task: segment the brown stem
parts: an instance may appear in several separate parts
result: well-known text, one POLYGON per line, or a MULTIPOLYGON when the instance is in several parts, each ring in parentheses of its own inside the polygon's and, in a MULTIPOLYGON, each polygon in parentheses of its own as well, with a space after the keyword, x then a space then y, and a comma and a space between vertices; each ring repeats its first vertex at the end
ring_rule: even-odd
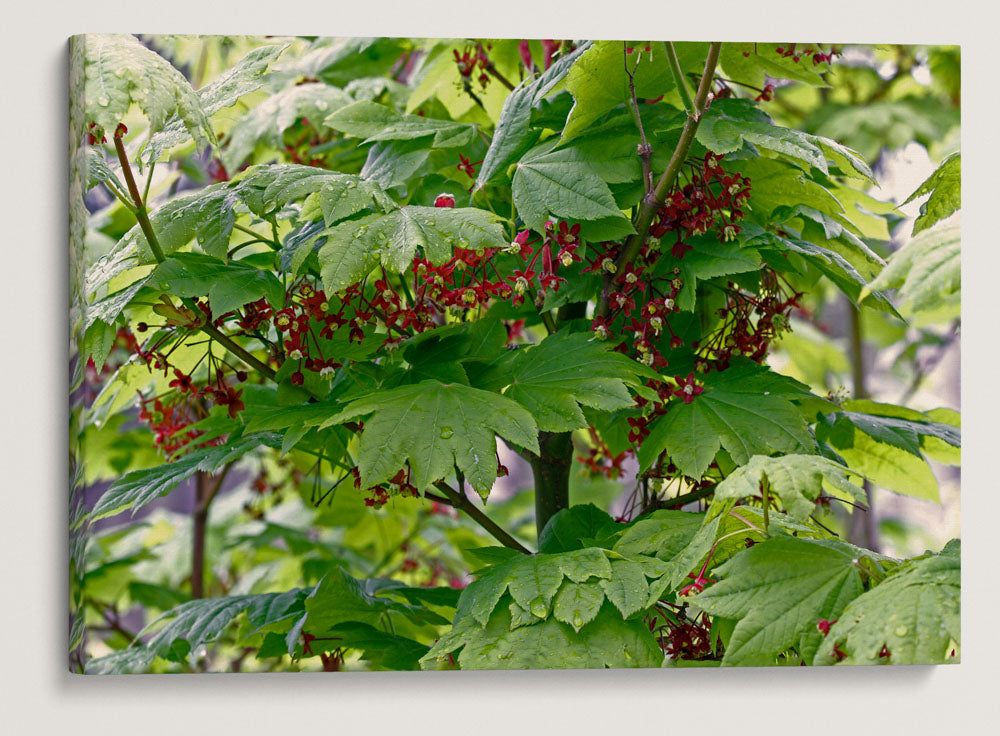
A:
POLYGON ((129 192, 135 204, 135 215, 153 254, 158 263, 163 261, 165 257, 153 230, 135 180, 121 136, 116 133, 113 138, 118 157, 129 192))
MULTIPOLYGON (((862 485, 868 499, 868 509, 856 508, 852 510, 847 538, 854 544, 878 552, 878 537, 877 522, 874 510, 873 486, 866 478, 862 485)), ((863 330, 860 317, 860 309, 849 302, 852 371, 854 398, 859 399, 867 398, 868 394, 865 382, 866 377, 863 330)))
POLYGON ((495 538, 505 546, 525 554, 531 554, 530 550, 525 547, 512 536, 493 521, 467 499, 462 491, 456 491, 443 481, 438 481, 433 485, 444 494, 444 498, 438 497, 430 497, 439 502, 445 503, 468 515, 495 538))
POLYGON ((212 490, 211 475, 204 471, 198 471, 195 477, 195 505, 192 514, 193 527, 192 538, 191 595, 196 599, 204 597, 205 583, 204 569, 205 565, 205 545, 207 528, 208 506, 213 494, 212 490))
MULTIPOLYGON (((628 238, 616 264, 618 272, 635 260, 646 238, 655 213, 662 206, 667 193, 675 182, 692 144, 701 118, 705 110, 721 47, 721 42, 711 42, 700 83, 693 103, 695 112, 688 115, 680 137, 666 169, 653 190, 644 197, 632 225, 636 232, 628 238)), ((612 274, 606 274, 602 295, 594 315, 601 318, 608 314, 609 308, 608 298, 611 290, 612 274)))
POLYGON ((629 71, 627 58, 628 52, 627 42, 623 42, 623 48, 625 71, 629 78, 630 100, 630 108, 640 136, 640 142, 637 148, 637 153, 641 161, 644 194, 648 196, 653 188, 653 176, 651 165, 652 148, 645 135, 636 95, 634 78, 635 70, 629 71))
POLYGON ((485 70, 503 84, 509 91, 513 91, 515 87, 495 66, 492 61, 488 60, 482 65, 485 70))
POLYGON ((714 493, 716 489, 716 485, 712 485, 677 496, 660 500, 656 505, 657 508, 672 509, 677 509, 687 504, 701 499, 714 493))
MULTIPOLYGON (((138 190, 121 136, 115 134, 114 139, 116 149, 129 192, 135 202, 135 215, 157 263, 161 263, 165 257, 148 217, 142 198, 138 190)), ((200 329, 224 346, 231 352, 266 377, 272 380, 276 379, 276 372, 265 363, 256 358, 207 321, 200 329)), ((185 305, 199 314, 196 306, 189 299, 181 298, 185 305)))

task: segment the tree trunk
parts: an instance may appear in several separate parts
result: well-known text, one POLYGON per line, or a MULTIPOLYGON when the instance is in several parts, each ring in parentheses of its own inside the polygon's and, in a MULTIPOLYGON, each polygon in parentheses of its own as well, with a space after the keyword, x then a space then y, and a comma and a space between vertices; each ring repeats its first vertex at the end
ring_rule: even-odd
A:
MULTIPOLYGON (((868 510, 856 508, 852 510, 848 528, 848 539, 855 545, 875 551, 879 551, 879 542, 873 495, 874 489, 866 479, 863 485, 868 501, 868 510)), ((852 304, 848 304, 850 316, 850 331, 852 351, 853 395, 855 399, 869 398, 865 382, 866 369, 864 355, 863 335, 859 308, 852 304)))
POLYGON ((539 535, 552 516, 560 510, 569 507, 569 476, 572 460, 573 449, 570 432, 555 433, 549 432, 539 432, 540 456, 531 458, 535 487, 536 529, 539 535))
POLYGON ((195 504, 193 509, 191 588, 192 598, 204 598, 205 539, 206 537, 208 510, 208 504, 212 491, 212 478, 210 474, 200 470, 195 477, 195 504))

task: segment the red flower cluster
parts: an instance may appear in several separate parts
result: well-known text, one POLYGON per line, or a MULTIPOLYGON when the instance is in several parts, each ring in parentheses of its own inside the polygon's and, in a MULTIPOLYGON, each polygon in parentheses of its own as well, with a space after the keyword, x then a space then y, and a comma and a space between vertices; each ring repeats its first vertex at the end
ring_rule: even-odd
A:
MULTIPOLYGON (((370 487, 365 490, 366 495, 365 502, 366 506, 374 508, 382 508, 392 497, 419 497, 419 492, 410 482, 410 468, 401 469, 389 482, 370 487)), ((355 489, 361 490, 361 483, 360 470, 356 467, 351 470, 354 480, 355 489)))
POLYGON ((841 52, 835 47, 831 47, 830 52, 822 52, 820 48, 815 49, 808 47, 800 51, 796 50, 797 44, 793 43, 786 47, 780 46, 775 49, 776 53, 785 58, 791 57, 794 63, 798 63, 803 56, 807 57, 812 56, 813 64, 816 65, 823 63, 831 64, 834 57, 840 55, 841 52))
POLYGON ((612 454, 610 450, 600 437, 594 428, 590 426, 589 430, 591 441, 595 446, 589 449, 586 456, 578 456, 577 460, 587 468, 590 477, 602 476, 611 479, 616 479, 622 476, 622 464, 629 455, 633 454, 633 450, 626 450, 616 455, 612 454))
MULTIPOLYGON (((711 642, 711 622, 707 614, 703 613, 692 620, 678 611, 678 615, 670 617, 677 620, 666 619, 666 633, 660 633, 659 640, 661 648, 665 654, 674 659, 680 659, 688 661, 706 659, 713 657, 711 642)), ((653 617, 650 623, 651 631, 655 631, 657 618, 653 617)))
POLYGON ((474 75, 479 70, 477 78, 481 88, 485 90, 490 80, 489 74, 487 72, 491 65, 487 53, 492 47, 488 44, 485 50, 482 46, 477 44, 476 48, 466 47, 460 55, 458 49, 453 50, 456 65, 464 85, 469 85, 474 75))
POLYGON ((700 168, 692 170, 689 183, 675 187, 674 191, 668 194, 654 217, 649 233, 655 238, 660 239, 672 232, 677 236, 671 252, 675 258, 681 258, 691 247, 683 242, 687 237, 703 234, 714 228, 718 228, 720 241, 731 241, 741 229, 736 223, 743 218, 742 208, 750 197, 750 179, 739 174, 729 174, 721 167, 722 155, 707 152, 700 168))
POLYGON ((201 443, 196 441, 205 432, 187 428, 198 420, 199 408, 193 402, 178 400, 176 396, 167 395, 152 399, 140 398, 141 404, 139 419, 149 424, 154 434, 154 444, 168 456, 173 456, 179 452, 218 445, 224 440, 219 438, 201 443))
POLYGON ((763 269, 761 279, 761 293, 755 296, 744 293, 736 284, 729 284, 726 306, 716 312, 725 319, 719 329, 698 347, 701 356, 695 363, 699 371, 704 372, 712 367, 724 371, 733 355, 741 355, 759 363, 763 362, 774 339, 789 329, 789 314, 799 306, 798 301, 803 295, 793 290, 787 295, 785 287, 792 288, 772 269, 763 269))

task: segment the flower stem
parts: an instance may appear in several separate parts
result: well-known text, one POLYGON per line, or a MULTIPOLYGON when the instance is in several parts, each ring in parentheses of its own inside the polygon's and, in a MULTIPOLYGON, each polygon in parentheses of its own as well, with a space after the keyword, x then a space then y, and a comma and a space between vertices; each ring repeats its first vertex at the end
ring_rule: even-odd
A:
MULTIPOLYGON (((648 234, 653 218, 679 174, 692 144, 702 115, 705 109, 718 60, 722 42, 711 42, 700 83, 693 104, 693 112, 689 112, 680 137, 665 171, 658 181, 653 191, 644 197, 632 224, 636 232, 628 238, 616 264, 618 273, 635 260, 648 234)), ((605 285, 595 313, 595 317, 606 317, 609 310, 608 296, 611 290, 611 275, 605 276, 605 285)))
MULTIPOLYGON (((115 134, 114 138, 116 150, 129 192, 135 204, 134 213, 142 231, 157 263, 163 263, 165 256, 153 229, 133 174, 121 136, 115 134)), ((276 371, 241 347, 208 321, 200 326, 201 330, 224 346, 231 352, 266 377, 273 381, 276 376, 276 371)), ((189 308, 199 313, 197 307, 190 299, 181 297, 181 301, 189 308)))

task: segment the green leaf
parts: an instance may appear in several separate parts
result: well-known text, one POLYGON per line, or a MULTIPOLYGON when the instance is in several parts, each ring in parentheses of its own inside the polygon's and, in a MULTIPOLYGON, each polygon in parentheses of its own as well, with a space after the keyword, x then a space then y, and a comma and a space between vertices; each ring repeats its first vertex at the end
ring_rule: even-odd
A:
POLYGON ((739 173, 751 179, 752 187, 748 217, 765 225, 777 207, 788 205, 789 192, 795 192, 795 202, 831 215, 841 215, 844 211, 842 204, 825 188, 811 179, 798 167, 783 160, 758 158, 728 161, 725 168, 732 173, 739 173))
POLYGON ((95 318, 87 328, 80 349, 80 360, 86 362, 88 358, 92 359, 97 370, 101 371, 116 340, 117 329, 114 325, 95 318))
POLYGON ((695 605, 714 616, 739 619, 722 661, 723 665, 773 665, 778 655, 799 644, 801 636, 816 631, 816 620, 837 618, 851 600, 863 592, 860 572, 854 564, 858 550, 850 545, 838 542, 779 537, 754 546, 740 553, 715 570, 721 580, 693 598, 695 605))
MULTIPOLYGON (((223 109, 235 105, 241 97, 255 91, 264 85, 265 76, 269 66, 290 44, 264 46, 254 49, 210 84, 197 91, 198 100, 208 118, 223 109)), ((184 121, 175 116, 168 121, 142 148, 139 157, 142 162, 148 164, 159 160, 164 152, 184 142, 190 137, 185 127, 184 121)))
POLYGON ((275 309, 282 308, 284 300, 284 287, 273 273, 250 266, 238 261, 227 263, 212 257, 194 253, 175 253, 160 263, 144 284, 149 287, 182 297, 208 297, 213 320, 248 303, 265 297, 275 309))
POLYGON ((612 574, 610 578, 600 580, 600 586, 604 591, 608 600, 619 610, 623 620, 648 607, 649 590, 644 567, 638 563, 627 560, 612 560, 611 565, 612 574))
POLYGON ((583 548, 587 546, 580 540, 596 538, 603 528, 617 526, 612 518, 604 511, 591 504, 579 504, 559 511, 551 517, 539 536, 538 545, 539 551, 544 553, 565 552, 583 548))
POLYGON ((200 147, 216 141, 198 97, 182 74, 163 58, 143 45, 132 35, 88 34, 84 36, 85 60, 85 85, 86 121, 96 123, 110 139, 118 124, 124 121, 131 105, 136 104, 149 120, 149 137, 161 130, 173 114, 177 115, 200 147))
POLYGON ((396 671, 419 670, 419 660, 429 652, 427 646, 409 638, 382 631, 367 623, 347 622, 331 627, 325 631, 333 641, 312 642, 311 648, 314 652, 321 649, 334 649, 341 647, 360 651, 361 658, 374 667, 396 671))
POLYGON ((154 657, 158 656, 179 661, 202 646, 215 640, 240 615, 246 612, 248 621, 254 628, 259 629, 301 614, 304 600, 310 589, 298 589, 283 592, 198 599, 184 603, 164 613, 144 628, 140 635, 156 629, 160 621, 171 620, 142 645, 130 647, 107 657, 96 659, 88 663, 88 671, 104 674, 115 674, 145 670, 154 657))
POLYGON ((548 616, 552 599, 562 583, 563 574, 553 557, 534 555, 519 561, 508 576, 508 589, 515 602, 538 618, 544 618, 548 616))
POLYGON ((468 144, 474 138, 476 128, 472 124, 441 120, 415 115, 403 115, 386 106, 369 101, 359 101, 341 108, 326 118, 324 122, 326 126, 355 137, 367 139, 361 143, 370 143, 378 141, 409 140, 433 136, 433 148, 459 147, 468 144))
POLYGON ((319 78, 331 84, 346 85, 355 80, 375 76, 390 76, 390 70, 398 61, 402 53, 410 48, 410 39, 398 38, 333 37, 321 37, 313 41, 307 53, 297 59, 289 61, 276 70, 276 78, 288 82, 296 80, 301 76, 309 78, 319 78))
POLYGON ((531 556, 506 556, 497 564, 481 571, 479 579, 470 584, 463 592, 459 602, 460 616, 468 615, 485 627, 508 586, 514 600, 524 609, 539 618, 547 617, 552 600, 564 577, 575 583, 587 583, 591 578, 606 579, 612 578, 613 570, 604 549, 588 548, 557 554, 539 554, 531 556))
POLYGON ((531 112, 568 72, 575 61, 591 47, 591 41, 585 41, 573 51, 557 59, 537 80, 531 81, 526 80, 517 86, 506 98, 499 119, 475 182, 474 191, 478 191, 504 171, 531 147, 536 137, 530 132, 531 112))
MULTIPOLYGON (((562 133, 563 140, 567 140, 584 132, 593 123, 609 111, 628 100, 630 95, 626 64, 630 70, 634 67, 636 92, 639 97, 654 98, 672 90, 674 84, 662 43, 653 43, 649 52, 641 51, 641 43, 632 55, 625 56, 623 41, 597 41, 570 69, 565 81, 565 89, 573 95, 575 102, 562 133)), ((699 63, 704 64, 704 53, 699 63)))
POLYGON ((425 669, 433 668, 435 661, 462 647, 457 659, 461 669, 589 668, 624 667, 658 667, 663 659, 663 654, 648 628, 640 621, 623 621, 617 613, 605 607, 577 633, 571 626, 554 618, 532 625, 511 629, 511 616, 508 607, 499 607, 484 630, 470 617, 458 621, 452 631, 441 638, 420 662, 425 669))
POLYGON ((578 583, 566 579, 562 585, 555 597, 553 603, 552 614, 555 619, 572 626, 575 632, 579 633, 580 629, 586 624, 590 623, 596 617, 604 602, 604 591, 597 585, 578 583))
POLYGON ((851 433, 842 434, 835 430, 831 436, 822 426, 817 425, 817 439, 829 443, 848 465, 853 470, 880 486, 898 493, 940 503, 938 484, 933 473, 924 459, 898 447, 877 441, 857 428, 851 433))
MULTIPOLYGON (((961 465, 961 449, 935 436, 922 436, 921 448, 926 457, 943 464, 957 466, 961 465)), ((959 412, 945 408, 939 408, 928 411, 924 415, 939 424, 945 424, 960 431, 961 425, 961 416, 959 412)))
POLYGON ((961 447, 961 436, 960 429, 952 423, 936 422, 927 414, 903 407, 866 400, 849 400, 842 405, 849 411, 836 413, 835 418, 845 417, 856 427, 878 441, 888 443, 917 455, 921 453, 922 445, 928 438, 935 438, 953 447, 961 447))
POLYGON ((466 616, 478 622, 482 627, 486 626, 499 601, 506 591, 509 581, 509 575, 520 561, 520 554, 517 557, 506 555, 507 559, 479 572, 479 578, 464 589, 460 598, 458 606, 459 618, 466 616))
POLYGON ((853 469, 884 488, 900 493, 939 502, 938 484, 923 456, 923 447, 930 442, 933 449, 940 451, 940 443, 954 448, 960 445, 960 431, 952 425, 931 421, 928 415, 901 407, 867 401, 853 401, 846 404, 849 411, 833 413, 817 423, 817 439, 830 445, 853 469))
POLYGON ((105 182, 109 182, 117 187, 118 191, 123 193, 127 191, 125 187, 107 163, 101 151, 96 148, 89 148, 87 151, 88 169, 87 182, 86 186, 88 190, 101 183, 105 182))
POLYGON ((684 240, 691 248, 680 261, 663 258, 664 267, 676 264, 679 268, 683 285, 676 298, 677 307, 684 311, 694 311, 696 303, 697 283, 711 278, 760 270, 762 263, 759 255, 753 248, 742 248, 736 243, 720 243, 716 237, 706 236, 695 236, 684 240))
POLYGON ((850 470, 826 458, 816 455, 786 455, 778 457, 758 456, 751 457, 747 464, 737 468, 717 486, 714 498, 718 501, 746 498, 760 495, 760 488, 765 479, 769 482, 771 491, 780 498, 783 506, 788 514, 797 520, 804 521, 814 512, 815 503, 824 489, 837 491, 863 504, 868 501, 865 491, 849 480, 850 470))
POLYGON ((409 462, 412 472, 411 483, 421 491, 437 480, 449 476, 456 465, 473 488, 485 498, 496 479, 496 435, 538 454, 537 426, 529 413, 514 401, 500 395, 458 384, 445 384, 431 379, 415 384, 380 392, 351 402, 342 412, 328 420, 325 426, 360 416, 370 415, 360 439, 358 462, 363 487, 370 487, 387 481, 409 462))
POLYGON ((826 158, 819 146, 815 144, 808 133, 793 129, 773 125, 767 115, 760 112, 750 100, 722 99, 713 102, 701 120, 696 133, 696 139, 710 151, 721 154, 731 153, 742 149, 745 141, 761 148, 783 154, 828 173, 826 158))
POLYGON ((313 237, 327 239, 318 254, 325 288, 331 292, 340 291, 359 280, 380 262, 389 270, 399 273, 409 267, 419 247, 426 258, 436 266, 448 260, 456 247, 481 251, 488 247, 500 247, 506 244, 505 234, 497 216, 487 211, 474 208, 446 208, 407 206, 382 215, 373 215, 326 229, 313 237))
POLYGON ((361 177, 387 189, 404 184, 422 168, 432 152, 418 139, 408 141, 390 141, 377 143, 370 148, 365 162, 360 172, 361 177))
POLYGON ((535 347, 521 349, 495 365, 492 372, 484 376, 479 385, 485 389, 504 390, 505 396, 518 402, 531 412, 542 431, 565 431, 588 426, 580 405, 605 410, 613 410, 632 406, 635 402, 627 389, 641 387, 643 379, 656 375, 641 364, 607 348, 603 343, 592 340, 590 334, 561 331, 547 337, 535 347))
MULTIPOLYGON (((800 81, 814 86, 823 87, 830 86, 823 80, 813 63, 795 63, 793 59, 777 53, 776 48, 785 44, 741 42, 727 42, 722 45, 720 53, 720 62, 730 78, 760 88, 764 86, 767 77, 800 81)), ((803 61, 809 58, 803 56, 803 61)))
POLYGON ((912 235, 916 236, 922 231, 930 228, 939 221, 948 217, 961 207, 961 153, 955 153, 945 159, 942 163, 905 201, 903 205, 930 193, 929 199, 920 206, 920 213, 914 223, 912 235))
POLYGON ((517 164, 512 183, 513 200, 518 213, 527 225, 540 232, 549 216, 586 221, 607 218, 623 221, 624 234, 634 231, 615 201, 610 190, 580 150, 571 148, 552 151, 553 142, 544 143, 525 154, 517 164))
MULTIPOLYGON (((243 182, 213 184, 195 192, 174 197, 150 214, 150 221, 157 240, 164 254, 168 255, 196 239, 205 253, 223 260, 227 260, 227 252, 236 217, 236 209, 248 195, 248 189, 243 182)), ((157 262, 139 225, 135 225, 124 235, 114 249, 125 258, 131 258, 138 254, 138 263, 143 264, 157 262)))
POLYGON ((270 96, 237 120, 227 138, 222 157, 223 165, 230 171, 236 171, 258 145, 279 145, 283 132, 301 118, 307 118, 314 124, 318 123, 335 110, 353 103, 352 98, 339 88, 320 83, 308 83, 289 87, 270 96))
MULTIPOLYGON (((852 264, 839 253, 824 247, 802 239, 783 237, 767 231, 749 236, 744 243, 759 247, 763 255, 776 254, 768 261, 774 266, 785 268, 791 265, 789 255, 800 257, 808 264, 830 279, 853 303, 860 304, 871 290, 871 286, 852 264)), ((882 293, 876 291, 872 305, 885 310, 892 310, 891 305, 882 293)), ((802 273, 807 273, 806 269, 800 267, 795 269, 802 273)))
POLYGON ((390 607, 390 601, 367 593, 360 582, 348 574, 342 568, 338 567, 332 570, 316 587, 305 602, 305 610, 308 615, 304 629, 315 635, 324 632, 337 625, 347 622, 376 623, 390 607))
POLYGON ((961 228, 941 226, 918 235, 889 257, 888 264, 868 286, 862 294, 862 299, 868 292, 891 288, 898 288, 900 303, 913 312, 931 310, 960 298, 961 288, 961 228))
POLYGON ((110 486, 95 504, 90 519, 95 520, 118 513, 129 508, 133 513, 157 498, 170 492, 178 485, 199 471, 214 472, 228 463, 242 458, 262 444, 271 447, 280 447, 280 437, 272 434, 259 434, 242 438, 220 446, 194 450, 178 460, 151 468, 129 472, 110 486))
POLYGON ((723 373, 710 373, 704 376, 705 390, 689 403, 674 402, 663 417, 653 423, 650 434, 642 443, 638 456, 642 468, 648 468, 664 450, 681 472, 688 476, 700 478, 721 448, 727 451, 736 464, 746 464, 753 455, 777 452, 791 453, 811 450, 815 444, 809 433, 801 411, 790 400, 812 396, 802 384, 748 361, 733 361, 732 367, 723 373))
POLYGON ((813 664, 879 664, 940 664, 954 659, 950 648, 961 643, 961 578, 960 541, 952 540, 940 554, 903 564, 881 583, 853 600, 830 628, 829 633, 816 653, 813 664), (834 646, 847 657, 839 661, 834 646), (888 657, 882 657, 883 646, 888 653, 888 657))
POLYGON ((243 197, 251 211, 262 217, 278 210, 293 202, 303 201, 303 215, 318 208, 327 226, 367 209, 388 211, 396 207, 377 186, 358 176, 296 164, 277 164, 253 168, 240 182, 243 197))
POLYGON ((634 554, 651 555, 667 562, 681 553, 691 542, 703 523, 705 514, 659 509, 633 524, 623 533, 614 547, 614 551, 625 554, 634 554))

